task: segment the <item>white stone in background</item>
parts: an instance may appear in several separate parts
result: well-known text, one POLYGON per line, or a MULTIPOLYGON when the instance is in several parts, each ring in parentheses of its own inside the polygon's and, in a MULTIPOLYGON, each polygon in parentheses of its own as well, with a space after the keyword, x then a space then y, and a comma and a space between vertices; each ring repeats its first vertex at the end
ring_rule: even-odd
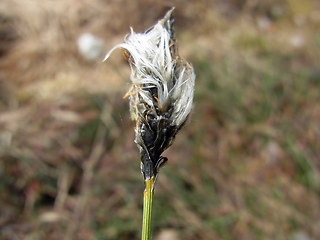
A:
POLYGON ((292 36, 290 40, 290 42, 292 46, 297 48, 302 47, 305 43, 305 39, 303 35, 301 34, 296 34, 292 36))
POLYGON ((180 240, 179 236, 177 231, 173 229, 163 229, 156 237, 155 239, 158 240, 180 240))
POLYGON ((270 18, 265 16, 262 16, 257 19, 257 24, 260 30, 268 30, 270 27, 272 23, 271 19, 270 18))
POLYGON ((315 240, 315 239, 309 236, 306 232, 302 231, 299 231, 295 233, 294 232, 292 240, 315 240))
POLYGON ((40 222, 47 223, 52 223, 60 221, 65 217, 63 215, 57 212, 51 211, 47 211, 49 212, 45 212, 41 214, 39 218, 40 222))
POLYGON ((77 41, 78 49, 80 53, 85 59, 89 60, 93 60, 97 59, 101 57, 103 52, 103 41, 99 38, 90 33, 83 33, 78 39, 77 41))
POLYGON ((9 131, 2 131, 0 134, 0 152, 6 148, 10 147, 12 140, 12 133, 9 131))

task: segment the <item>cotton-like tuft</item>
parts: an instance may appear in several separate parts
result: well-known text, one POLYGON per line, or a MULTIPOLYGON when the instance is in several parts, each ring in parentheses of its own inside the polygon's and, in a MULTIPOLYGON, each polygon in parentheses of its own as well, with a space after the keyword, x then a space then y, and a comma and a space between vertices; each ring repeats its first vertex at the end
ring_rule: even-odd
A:
POLYGON ((162 152, 171 145, 174 138, 186 121, 192 108, 194 90, 195 76, 193 67, 185 60, 179 57, 175 40, 173 28, 172 8, 159 22, 144 33, 135 33, 132 28, 130 34, 126 37, 124 42, 117 45, 108 52, 104 60, 106 60, 115 49, 121 48, 127 57, 131 68, 131 75, 132 87, 128 93, 130 100, 130 109, 131 115, 136 122, 135 135, 136 133, 135 141, 139 148, 141 155, 142 169, 145 179, 151 178, 156 175, 161 164, 166 161, 166 158, 161 156, 162 152))

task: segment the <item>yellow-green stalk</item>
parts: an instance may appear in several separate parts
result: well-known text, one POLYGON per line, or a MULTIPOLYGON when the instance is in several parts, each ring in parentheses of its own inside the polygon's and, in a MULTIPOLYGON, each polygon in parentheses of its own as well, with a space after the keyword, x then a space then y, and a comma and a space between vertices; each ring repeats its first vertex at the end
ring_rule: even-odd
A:
POLYGON ((143 213, 142 232, 142 240, 147 240, 151 239, 151 226, 152 212, 153 198, 154 192, 153 188, 155 179, 153 176, 151 179, 146 179, 145 182, 145 188, 143 198, 143 213))

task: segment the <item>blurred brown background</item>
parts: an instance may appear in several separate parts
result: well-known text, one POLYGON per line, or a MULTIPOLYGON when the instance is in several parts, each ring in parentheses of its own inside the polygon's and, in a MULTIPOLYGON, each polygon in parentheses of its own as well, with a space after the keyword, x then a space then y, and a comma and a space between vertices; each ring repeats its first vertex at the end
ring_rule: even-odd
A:
POLYGON ((155 191, 153 230, 154 240, 228 239, 233 240, 278 239, 309 240, 320 239, 320 188, 319 184, 320 156, 320 3, 316 0, 189 0, 163 1, 141 0, 131 1, 117 0, 1 0, 0 6, 0 239, 16 240, 21 239, 140 239, 143 181, 139 168, 139 154, 134 142, 134 123, 129 119, 128 100, 121 98, 130 87, 129 76, 130 70, 120 52, 114 53, 106 63, 101 62, 105 53, 114 45, 122 41, 130 26, 136 31, 142 31, 156 22, 170 6, 175 6, 176 30, 180 55, 193 63, 197 76, 193 114, 188 124, 178 135, 173 145, 165 154, 170 162, 161 170, 155 191))

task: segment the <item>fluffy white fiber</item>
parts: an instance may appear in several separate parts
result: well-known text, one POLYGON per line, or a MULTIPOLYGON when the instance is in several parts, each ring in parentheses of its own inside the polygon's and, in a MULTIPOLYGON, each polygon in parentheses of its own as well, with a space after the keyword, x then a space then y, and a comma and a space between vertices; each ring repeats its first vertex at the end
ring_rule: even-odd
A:
POLYGON ((195 77, 193 67, 184 60, 177 56, 172 52, 174 41, 172 38, 172 33, 170 28, 171 24, 170 20, 165 18, 160 21, 148 31, 144 33, 135 33, 131 27, 131 34, 126 37, 124 42, 117 45, 108 52, 104 60, 106 60, 115 49, 120 48, 125 50, 130 55, 129 60, 131 68, 131 79, 133 86, 130 93, 130 104, 131 112, 136 120, 141 116, 145 116, 145 111, 148 111, 155 116, 161 117, 162 113, 170 111, 170 119, 172 125, 179 126, 183 124, 190 112, 192 107, 195 77))

